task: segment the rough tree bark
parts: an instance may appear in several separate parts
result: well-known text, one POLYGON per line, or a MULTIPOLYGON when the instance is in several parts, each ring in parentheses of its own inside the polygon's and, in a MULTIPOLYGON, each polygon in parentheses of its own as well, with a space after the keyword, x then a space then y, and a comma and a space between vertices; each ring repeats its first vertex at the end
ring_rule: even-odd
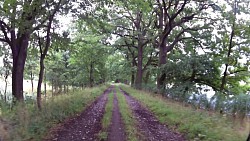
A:
POLYGON ((147 71, 145 76, 144 83, 147 84, 148 84, 148 82, 150 77, 150 73, 151 72, 147 71))
POLYGON ((132 57, 132 64, 131 62, 132 66, 131 77, 131 86, 134 86, 135 82, 135 74, 134 67, 136 67, 137 63, 136 65, 136 61, 134 57, 132 55, 133 59, 132 57))
POLYGON ((142 65, 143 61, 143 47, 142 45, 138 45, 138 57, 137 70, 135 84, 135 86, 137 89, 141 89, 142 88, 142 84, 143 70, 143 63, 142 65))
POLYGON ((41 106, 41 88, 44 71, 45 66, 44 68, 44 62, 45 56, 41 55, 40 60, 40 66, 39 77, 37 89, 37 103, 38 109, 39 109, 43 108, 41 106))
POLYGON ((63 91, 66 95, 66 85, 64 83, 63 87, 63 91))
POLYGON ((51 85, 52 89, 51 91, 52 93, 52 98, 54 95, 54 80, 52 78, 52 85, 51 83, 52 87, 51 85))
POLYGON ((137 60, 138 58, 137 66, 137 70, 135 83, 135 87, 138 89, 142 89, 142 84, 143 80, 142 82, 143 74, 143 50, 145 46, 146 46, 149 41, 148 39, 145 39, 146 31, 142 29, 145 27, 143 27, 142 18, 142 12, 140 11, 138 11, 136 17, 136 19, 134 19, 134 24, 136 29, 137 39, 138 44, 137 47, 138 55, 137 60))
POLYGON ((250 131, 248 137, 246 141, 250 141, 250 131))
POLYGON ((23 93, 23 89, 24 69, 25 63, 27 56, 27 50, 30 37, 30 34, 28 33, 23 33, 20 37, 15 40, 16 39, 13 39, 11 48, 12 48, 13 59, 12 78, 12 92, 14 97, 15 97, 14 101, 17 101, 15 100, 22 102, 24 99, 23 93))
POLYGON ((44 90, 45 100, 46 102, 47 96, 47 86, 46 88, 47 85, 46 80, 47 82, 46 77, 46 68, 44 68, 44 90))
MULTIPOLYGON (((167 55, 166 46, 166 42, 165 39, 159 47, 159 67, 161 67, 165 64, 167 63, 167 55)), ((164 70, 161 70, 159 75, 158 73, 157 83, 157 86, 158 90, 163 91, 161 90, 165 89, 165 85, 164 85, 166 78, 166 74, 164 70)))
MULTIPOLYGON (((32 86, 32 95, 34 91, 34 83, 33 83, 33 73, 31 69, 31 73, 30 73, 31 86, 32 86)), ((31 68, 32 69, 32 68, 31 68)))
POLYGON ((7 102, 7 92, 8 80, 7 82, 8 75, 5 75, 4 80, 5 78, 5 84, 4 97, 4 101, 7 102))
POLYGON ((90 87, 93 87, 93 80, 95 79, 93 79, 94 65, 92 61, 91 60, 90 66, 89 79, 90 87))
POLYGON ((7 101, 7 92, 8 82, 8 78, 10 74, 10 69, 9 71, 10 65, 8 62, 8 60, 6 56, 3 58, 4 67, 6 68, 4 74, 5 87, 4 92, 3 98, 6 103, 7 101))

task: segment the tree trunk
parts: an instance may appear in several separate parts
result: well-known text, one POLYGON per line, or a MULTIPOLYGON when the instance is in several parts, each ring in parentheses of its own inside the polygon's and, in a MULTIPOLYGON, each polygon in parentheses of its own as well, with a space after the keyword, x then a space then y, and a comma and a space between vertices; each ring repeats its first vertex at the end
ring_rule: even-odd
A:
MULTIPOLYGON (((12 90, 14 98, 15 98, 14 101, 17 101, 15 100, 22 102, 24 100, 23 93, 23 78, 24 64, 23 64, 18 61, 17 62, 19 63, 13 63, 12 78, 12 90)), ((23 57, 22 60, 24 60, 23 57)))
POLYGON ((63 89, 65 90, 63 90, 65 94, 66 92, 66 86, 65 83, 63 87, 65 87, 63 89))
POLYGON ((134 57, 132 60, 132 64, 131 62, 133 70, 131 72, 131 86, 134 86, 135 82, 135 73, 134 68, 136 65, 136 61, 134 57))
POLYGON ((162 41, 164 42, 159 46, 159 66, 158 66, 160 70, 160 74, 159 72, 157 80, 157 85, 158 91, 163 92, 161 91, 165 89, 165 85, 166 73, 162 69, 161 67, 166 64, 167 55, 166 46, 166 41, 162 41))
POLYGON ((7 94, 6 96, 7 92, 7 88, 8 84, 7 79, 8 77, 5 76, 5 85, 4 96, 4 100, 6 103, 7 99, 7 94))
POLYGON ((62 92, 62 85, 60 83, 59 88, 59 92, 57 93, 61 94, 62 92))
POLYGON ((93 62, 91 62, 90 65, 90 74, 89 75, 90 87, 93 87, 93 70, 94 66, 93 68, 93 62))
MULTIPOLYGON (((165 83, 166 74, 165 73, 162 69, 161 67, 165 64, 166 64, 166 55, 167 51, 166 46, 166 42, 167 36, 170 32, 168 33, 169 30, 165 30, 165 25, 163 24, 166 24, 164 18, 165 17, 164 14, 169 11, 165 11, 165 9, 161 7, 158 14, 159 14, 158 20, 159 26, 158 28, 162 30, 164 30, 159 36, 158 49, 159 47, 159 59, 158 68, 160 69, 157 78, 157 86, 158 92, 163 93, 163 91, 165 87, 164 83, 165 83)), ((169 26, 168 28, 170 28, 169 26)))
POLYGON ((30 75, 32 90, 32 96, 34 91, 33 78, 33 74, 32 69, 30 75))
POLYGON ((137 89, 141 89, 142 87, 142 81, 143 71, 142 67, 143 63, 143 47, 142 45, 138 45, 138 59, 137 70, 136 77, 135 86, 137 89))
POLYGON ((248 137, 246 141, 250 141, 250 131, 248 137))
POLYGON ((224 89, 226 84, 226 80, 228 67, 230 65, 226 64, 225 65, 225 69, 223 73, 223 76, 221 80, 221 84, 220 91, 222 92, 224 89))
POLYGON ((40 68, 39 79, 37 89, 37 105, 39 109, 43 108, 41 106, 41 87, 43 80, 45 68, 44 65, 44 61, 47 54, 48 50, 50 46, 50 40, 51 42, 50 36, 50 32, 52 31, 50 31, 52 23, 55 13, 53 13, 53 14, 49 16, 46 33, 46 39, 44 47, 40 37, 39 36, 38 40, 40 51, 40 68))
POLYGON ((44 67, 44 90, 45 100, 46 102, 47 95, 46 82, 46 69, 44 67))
POLYGON ((135 80, 135 76, 133 71, 132 70, 131 81, 131 86, 134 86, 135 80))
POLYGON ((44 62, 45 56, 42 55, 40 59, 40 68, 39 77, 37 89, 37 103, 38 109, 39 109, 43 108, 41 106, 41 88, 43 79, 44 71, 44 67, 45 69, 44 64, 44 62))
POLYGON ((52 98, 54 95, 54 91, 53 93, 54 87, 54 82, 52 78, 52 85, 51 83, 52 87, 52 98))
POLYGON ((144 81, 145 84, 147 84, 150 76, 150 72, 148 71, 147 70, 146 75, 144 81))
POLYGON ((15 43, 13 43, 14 45, 10 48, 12 48, 13 61, 12 76, 12 91, 14 98, 14 103, 16 100, 22 103, 24 99, 23 92, 23 87, 24 69, 25 63, 27 55, 27 49, 30 35, 26 33, 19 36, 21 37, 12 42, 14 42, 18 41, 15 45, 15 43))
POLYGON ((58 80, 56 80, 54 84, 55 84, 54 87, 56 95, 57 94, 59 90, 58 91, 59 83, 58 85, 58 80))

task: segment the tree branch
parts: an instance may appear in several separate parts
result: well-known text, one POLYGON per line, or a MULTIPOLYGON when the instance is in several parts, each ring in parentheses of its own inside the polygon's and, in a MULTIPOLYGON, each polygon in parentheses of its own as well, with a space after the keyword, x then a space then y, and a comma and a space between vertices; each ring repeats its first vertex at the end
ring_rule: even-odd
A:
POLYGON ((114 32, 111 34, 119 35, 117 36, 124 37, 128 37, 132 39, 135 38, 133 39, 137 39, 139 38, 132 36, 134 35, 124 34, 114 32))
POLYGON ((0 24, 9 31, 10 31, 10 28, 4 21, 0 20, 0 24))
POLYGON ((3 34, 5 39, 0 40, 3 42, 4 42, 8 43, 11 47, 11 42, 8 36, 8 31, 10 31, 10 27, 4 22, 1 20, 0 21, 0 28, 3 34))
POLYGON ((170 20, 172 20, 176 18, 184 9, 186 5, 188 0, 184 0, 184 2, 179 10, 174 14, 170 17, 170 20))
POLYGON ((7 41, 5 39, 1 38, 0 39, 1 42, 6 42, 7 44, 7 41))
POLYGON ((185 31, 186 30, 181 30, 183 31, 179 32, 177 36, 176 36, 174 41, 168 46, 167 45, 166 53, 172 50, 173 48, 182 38, 180 38, 181 36, 185 31))
POLYGON ((150 56, 147 62, 144 66, 142 70, 144 72, 151 63, 152 61, 153 52, 151 52, 150 56))
POLYGON ((118 25, 116 26, 115 27, 124 29, 129 31, 133 31, 134 30, 123 26, 118 25))

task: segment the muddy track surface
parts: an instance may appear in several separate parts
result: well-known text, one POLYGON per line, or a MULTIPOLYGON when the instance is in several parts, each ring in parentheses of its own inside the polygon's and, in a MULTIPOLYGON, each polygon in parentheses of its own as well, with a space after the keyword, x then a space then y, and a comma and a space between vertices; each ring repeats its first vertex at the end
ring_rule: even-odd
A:
POLYGON ((96 134, 102 129, 101 120, 102 119, 105 111, 105 106, 107 102, 108 98, 108 94, 113 90, 113 87, 111 87, 106 90, 105 90, 103 94, 84 111, 79 115, 75 117, 70 119, 64 123, 63 123, 61 127, 52 132, 53 138, 49 139, 46 139, 46 141, 98 141, 96 134))
POLYGON ((121 89, 121 91, 125 96, 127 101, 133 112, 133 114, 137 121, 138 125, 137 124, 139 132, 144 136, 140 137, 140 140, 147 141, 185 141, 184 137, 180 134, 174 132, 169 129, 168 129, 166 125, 160 123, 152 113, 140 104, 140 102, 133 98, 125 91, 121 89))
POLYGON ((112 118, 109 132, 107 141, 125 141, 126 137, 125 135, 124 126, 122 122, 121 115, 119 109, 118 100, 116 95, 116 91, 114 89, 114 96, 113 105, 112 118))

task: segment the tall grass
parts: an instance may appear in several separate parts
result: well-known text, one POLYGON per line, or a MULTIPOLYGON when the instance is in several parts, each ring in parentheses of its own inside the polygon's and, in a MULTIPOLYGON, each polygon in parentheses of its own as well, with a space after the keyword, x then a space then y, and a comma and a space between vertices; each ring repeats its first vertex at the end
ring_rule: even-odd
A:
POLYGON ((131 88, 127 86, 122 85, 121 87, 126 91, 132 96, 140 101, 140 102, 154 113, 161 123, 167 124, 171 129, 175 130, 184 134, 190 140, 218 141, 242 141, 246 140, 249 129, 245 129, 241 128, 239 124, 232 123, 233 121, 226 117, 213 113, 202 111, 197 111, 190 107, 185 107, 181 104, 176 102, 170 101, 162 97, 141 91, 136 90, 131 88))
POLYGON ((108 86, 101 86, 101 87, 89 89, 89 88, 62 95, 57 96, 51 99, 50 99, 43 103, 43 110, 41 111, 38 110, 35 105, 31 104, 18 104, 10 110, 10 109, 2 107, 2 118, 8 121, 8 126, 9 130, 5 134, 6 138, 1 140, 7 141, 9 140, 14 141, 33 140, 37 141, 42 139, 48 132, 50 128, 59 123, 70 117, 75 115, 81 112, 92 102, 99 96, 101 95, 104 90, 108 86))

